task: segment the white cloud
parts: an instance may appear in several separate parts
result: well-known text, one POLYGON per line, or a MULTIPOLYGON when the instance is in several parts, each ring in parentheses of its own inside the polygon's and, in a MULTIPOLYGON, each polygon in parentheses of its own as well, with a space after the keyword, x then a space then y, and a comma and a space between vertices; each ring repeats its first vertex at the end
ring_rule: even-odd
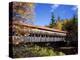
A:
POLYGON ((51 6, 52 10, 51 8, 51 12, 55 10, 55 9, 59 7, 59 5, 57 4, 55 4, 51 6))
POLYGON ((77 6, 75 6, 71 8, 73 9, 71 10, 74 10, 74 12, 77 8, 77 6))

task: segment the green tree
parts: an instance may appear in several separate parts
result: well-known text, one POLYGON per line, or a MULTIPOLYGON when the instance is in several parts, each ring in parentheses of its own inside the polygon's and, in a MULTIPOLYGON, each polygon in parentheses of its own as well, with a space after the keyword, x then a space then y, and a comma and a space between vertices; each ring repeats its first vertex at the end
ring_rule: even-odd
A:
POLYGON ((53 13, 52 12, 51 21, 49 27, 52 28, 54 27, 55 23, 55 19, 53 18, 55 18, 53 13))

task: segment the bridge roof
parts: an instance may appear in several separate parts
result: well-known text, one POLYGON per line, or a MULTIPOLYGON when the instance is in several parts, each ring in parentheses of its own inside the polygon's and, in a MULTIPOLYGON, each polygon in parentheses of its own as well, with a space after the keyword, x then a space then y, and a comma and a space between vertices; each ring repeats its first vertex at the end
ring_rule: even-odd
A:
POLYGON ((27 27, 34 29, 44 30, 47 31, 56 32, 63 33, 67 33, 67 31, 62 31, 58 29, 50 28, 42 26, 36 26, 28 24, 26 24, 21 22, 17 23, 19 22, 12 22, 14 23, 12 24, 19 25, 27 27))

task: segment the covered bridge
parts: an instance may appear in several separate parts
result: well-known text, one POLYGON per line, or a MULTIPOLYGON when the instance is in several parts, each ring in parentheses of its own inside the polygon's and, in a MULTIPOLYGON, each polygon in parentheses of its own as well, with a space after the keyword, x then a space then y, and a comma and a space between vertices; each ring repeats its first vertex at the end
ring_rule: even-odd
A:
POLYGON ((14 25, 19 26, 17 25, 22 26, 23 31, 26 31, 30 34, 25 34, 25 36, 22 36, 21 39, 22 39, 26 42, 54 42, 65 41, 66 33, 66 31, 62 31, 55 29, 41 26, 36 26, 22 23, 21 24, 19 23, 14 23, 14 25), (23 27, 24 27, 24 28, 23 29, 23 27))

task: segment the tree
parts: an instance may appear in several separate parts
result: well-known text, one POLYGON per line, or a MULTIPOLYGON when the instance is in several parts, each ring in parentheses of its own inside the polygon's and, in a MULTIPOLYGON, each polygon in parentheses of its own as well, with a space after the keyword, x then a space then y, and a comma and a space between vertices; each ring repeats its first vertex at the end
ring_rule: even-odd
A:
POLYGON ((77 27, 78 22, 76 17, 74 15, 73 18, 69 20, 68 19, 66 23, 63 23, 63 30, 67 30, 68 32, 75 31, 73 30, 78 31, 76 30, 74 30, 78 28, 77 27))
POLYGON ((52 12, 51 21, 49 27, 52 28, 53 28, 55 24, 54 15, 52 12))
POLYGON ((31 29, 22 25, 26 24, 24 23, 29 24, 33 24, 33 20, 34 10, 34 4, 33 3, 19 2, 13 2, 11 6, 13 7, 12 10, 13 8, 12 15, 13 13, 12 18, 10 21, 9 26, 10 31, 9 29, 10 33, 9 31, 10 35, 10 37, 12 37, 12 39, 10 39, 10 40, 12 44, 18 44, 24 41, 21 37, 26 35, 30 35, 29 34, 28 30, 29 32, 31 29), (12 20, 13 20, 13 21, 12 22, 12 20))
POLYGON ((57 29, 62 30, 63 23, 64 22, 60 20, 60 17, 58 17, 58 19, 56 21, 54 28, 57 29))
POLYGON ((63 30, 66 30, 68 32, 67 35, 66 40, 72 42, 71 45, 73 43, 74 46, 77 46, 78 40, 78 20, 76 16, 73 16, 73 18, 69 20, 65 23, 63 25, 63 30))
POLYGON ((25 23, 26 22, 28 24, 33 24, 33 20, 34 10, 34 4, 32 3, 20 2, 13 2, 13 20, 19 20, 20 22, 20 20, 25 23))

